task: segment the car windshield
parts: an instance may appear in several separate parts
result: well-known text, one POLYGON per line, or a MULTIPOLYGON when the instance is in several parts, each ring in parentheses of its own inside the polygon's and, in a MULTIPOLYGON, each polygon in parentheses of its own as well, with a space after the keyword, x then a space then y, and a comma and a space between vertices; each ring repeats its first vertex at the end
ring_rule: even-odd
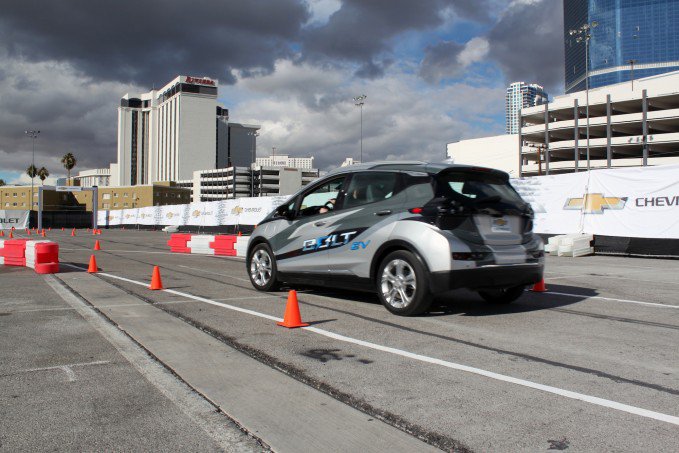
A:
POLYGON ((526 204, 519 195, 504 177, 492 173, 470 172, 450 172, 439 175, 437 178, 439 195, 469 204, 478 205, 504 203, 502 204, 521 205, 526 204))

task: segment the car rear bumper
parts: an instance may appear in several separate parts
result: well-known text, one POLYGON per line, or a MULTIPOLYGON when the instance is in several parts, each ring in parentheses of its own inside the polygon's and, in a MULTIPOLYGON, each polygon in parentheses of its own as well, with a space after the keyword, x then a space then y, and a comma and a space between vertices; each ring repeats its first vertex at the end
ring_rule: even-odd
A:
POLYGON ((536 283, 543 278, 544 265, 540 263, 527 263, 525 264, 501 265, 492 265, 469 269, 435 272, 430 275, 430 288, 433 293, 438 293, 458 288, 477 289, 499 287, 508 287, 522 285, 528 285, 536 283))

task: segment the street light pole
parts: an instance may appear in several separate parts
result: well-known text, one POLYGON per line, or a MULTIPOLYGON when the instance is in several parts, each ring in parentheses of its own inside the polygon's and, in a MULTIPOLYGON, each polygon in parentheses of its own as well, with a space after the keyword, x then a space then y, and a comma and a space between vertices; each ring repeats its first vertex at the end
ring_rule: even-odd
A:
POLYGON ((589 42, 591 38, 591 30, 599 25, 597 21, 592 21, 591 23, 587 23, 576 29, 569 30, 569 35, 576 35, 576 42, 585 42, 585 61, 586 71, 585 75, 586 89, 586 145, 587 167, 588 171, 590 171, 590 137, 589 128, 590 124, 589 119, 589 42))
POLYGON ((252 136, 252 155, 251 159, 252 161, 250 166, 251 170, 251 197, 254 197, 254 183, 255 185, 254 176, 254 166, 256 162, 256 152, 255 154, 256 146, 256 139, 259 135, 259 131, 249 131, 248 135, 252 136))
MULTIPOLYGON (((32 139, 32 167, 35 168, 35 140, 41 132, 38 130, 26 130, 25 133, 28 137, 32 139)), ((33 209, 34 198, 33 194, 34 190, 34 176, 31 179, 31 193, 30 197, 31 197, 29 204, 29 210, 33 209)))
POLYGON ((363 163, 362 153, 363 145, 363 126, 362 111, 367 95, 363 94, 353 98, 355 105, 360 108, 360 162, 363 163))

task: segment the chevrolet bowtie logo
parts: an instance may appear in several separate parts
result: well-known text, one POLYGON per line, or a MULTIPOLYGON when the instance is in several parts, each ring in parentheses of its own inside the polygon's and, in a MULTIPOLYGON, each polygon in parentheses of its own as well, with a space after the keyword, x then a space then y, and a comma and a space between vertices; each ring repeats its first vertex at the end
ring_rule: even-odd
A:
POLYGON ((627 197, 604 197, 603 194, 597 193, 586 194, 584 198, 568 198, 564 206, 564 209, 569 210, 580 210, 584 208, 584 213, 593 214, 602 214, 604 209, 612 209, 616 210, 623 209, 627 200, 627 197))

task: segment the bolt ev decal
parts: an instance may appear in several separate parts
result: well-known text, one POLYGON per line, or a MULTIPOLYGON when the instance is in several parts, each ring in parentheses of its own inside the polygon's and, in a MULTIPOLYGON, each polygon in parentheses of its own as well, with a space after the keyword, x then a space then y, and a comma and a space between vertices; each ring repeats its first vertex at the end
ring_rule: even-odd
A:
POLYGON ((367 248, 370 242, 370 240, 364 242, 361 241, 353 242, 350 249, 353 250, 358 250, 367 248))
POLYGON ((347 244, 351 238, 357 234, 357 231, 353 231, 333 233, 327 236, 323 236, 318 238, 306 240, 303 243, 302 252, 312 252, 324 249, 336 248, 347 244))

